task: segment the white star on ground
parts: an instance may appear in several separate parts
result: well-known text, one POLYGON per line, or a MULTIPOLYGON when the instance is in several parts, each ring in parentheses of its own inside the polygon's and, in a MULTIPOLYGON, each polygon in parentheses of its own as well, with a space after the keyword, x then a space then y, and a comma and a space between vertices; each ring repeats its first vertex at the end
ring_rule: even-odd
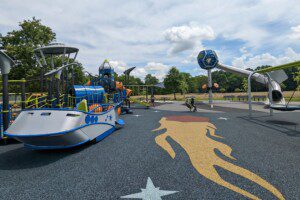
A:
POLYGON ((140 115, 136 114, 138 115, 131 115, 137 117, 142 116, 140 115))
POLYGON ((156 110, 154 111, 155 113, 159 112, 161 112, 156 110))
POLYGON ((222 120, 226 120, 226 121, 230 118, 220 117, 217 119, 222 120))
POLYGON ((147 184, 145 189, 141 189, 141 192, 124 196, 120 197, 123 198, 141 199, 144 200, 162 200, 162 198, 160 197, 176 193, 179 191, 174 191, 160 190, 159 187, 155 187, 150 177, 148 177, 147 182, 147 184))

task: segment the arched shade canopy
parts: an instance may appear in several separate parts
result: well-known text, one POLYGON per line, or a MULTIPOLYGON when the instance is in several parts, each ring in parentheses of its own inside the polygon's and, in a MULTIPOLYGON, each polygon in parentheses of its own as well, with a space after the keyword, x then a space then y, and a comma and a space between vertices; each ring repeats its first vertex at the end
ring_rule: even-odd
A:
POLYGON ((11 66, 15 64, 13 60, 5 53, 3 53, 5 52, 1 50, 0 53, 0 61, 1 73, 4 74, 8 74, 10 71, 11 66))
POLYGON ((35 53, 39 53, 41 52, 46 55, 51 55, 68 54, 75 53, 79 51, 79 49, 75 47, 66 46, 62 44, 54 44, 56 45, 51 45, 43 47, 38 48, 34 50, 35 53))

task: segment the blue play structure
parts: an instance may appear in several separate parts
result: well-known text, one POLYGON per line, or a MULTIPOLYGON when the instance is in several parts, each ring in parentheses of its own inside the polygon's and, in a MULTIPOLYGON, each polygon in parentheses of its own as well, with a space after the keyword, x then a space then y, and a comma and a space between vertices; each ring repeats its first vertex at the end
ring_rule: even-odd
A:
MULTIPOLYGON (((78 48, 64 46, 63 44, 55 44, 44 47, 41 47, 35 50, 37 61, 41 68, 47 66, 45 56, 53 57, 59 55, 62 60, 62 66, 54 69, 44 74, 48 81, 47 87, 48 89, 48 94, 43 94, 35 100, 35 104, 29 109, 22 110, 18 116, 10 126, 3 126, 4 136, 23 142, 26 147, 34 149, 60 149, 78 146, 90 141, 98 142, 115 131, 117 126, 123 126, 124 122, 119 118, 121 114, 132 112, 123 104, 127 99, 130 90, 126 89, 123 84, 114 80, 114 70, 106 59, 99 68, 99 75, 90 80, 86 85, 74 85, 74 66, 77 63, 69 63, 70 54, 75 53, 74 61, 78 52, 78 48), (71 69, 72 81, 68 80, 68 76, 62 76, 63 73, 67 74, 71 69), (65 90, 67 93, 60 93, 65 90), (66 84, 60 84, 61 82, 66 84)), ((3 116, 2 120, 10 121, 9 117, 7 112, 1 112, 7 116, 3 116)), ((52 59, 49 59, 53 67, 54 65, 52 59)), ((9 110, 7 105, 4 110, 9 110)))

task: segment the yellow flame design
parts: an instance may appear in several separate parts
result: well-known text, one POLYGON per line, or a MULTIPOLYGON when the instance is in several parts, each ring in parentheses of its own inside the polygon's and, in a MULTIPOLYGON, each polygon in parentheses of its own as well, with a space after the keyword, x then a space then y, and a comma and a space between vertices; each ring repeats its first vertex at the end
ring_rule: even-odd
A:
POLYGON ((214 140, 207 136, 208 134, 213 137, 218 138, 223 138, 215 134, 216 127, 211 122, 190 122, 170 121, 164 117, 159 121, 161 125, 158 129, 152 130, 154 131, 166 129, 166 132, 160 135, 155 138, 156 143, 169 153, 170 156, 174 159, 176 154, 171 146, 166 139, 169 136, 183 148, 188 155, 194 168, 202 175, 212 181, 233 191, 241 194, 251 199, 259 199, 258 197, 226 181, 219 175, 215 168, 217 166, 250 180, 266 189, 275 195, 279 199, 284 199, 283 195, 273 186, 269 183, 257 175, 248 170, 226 161, 216 155, 214 150, 217 149, 226 156, 231 159, 236 160, 233 156, 231 156, 232 149, 227 145, 214 140))

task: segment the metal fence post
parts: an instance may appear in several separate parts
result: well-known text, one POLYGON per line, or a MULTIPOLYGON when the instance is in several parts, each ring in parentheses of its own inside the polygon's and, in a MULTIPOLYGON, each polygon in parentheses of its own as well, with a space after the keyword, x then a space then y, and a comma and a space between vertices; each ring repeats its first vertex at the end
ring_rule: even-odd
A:
POLYGON ((26 81, 23 77, 21 80, 21 108, 24 109, 25 109, 26 94, 26 90, 25 85, 26 81))
POLYGON ((8 86, 8 74, 2 74, 2 85, 3 89, 2 94, 3 92, 3 106, 2 110, 3 114, 3 128, 4 132, 8 127, 9 123, 9 103, 8 86))
POLYGON ((256 72, 252 72, 248 77, 248 99, 249 113, 249 117, 253 116, 252 115, 252 108, 251 93, 251 79, 252 77, 255 73, 256 72))

